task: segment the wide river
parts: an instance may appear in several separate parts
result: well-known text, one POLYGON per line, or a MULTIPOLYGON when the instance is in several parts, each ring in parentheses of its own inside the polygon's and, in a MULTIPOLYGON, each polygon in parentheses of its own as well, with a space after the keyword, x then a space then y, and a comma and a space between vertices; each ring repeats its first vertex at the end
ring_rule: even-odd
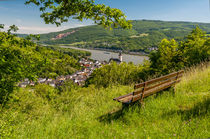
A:
MULTIPOLYGON (((91 52, 91 56, 90 58, 94 60, 102 61, 106 60, 104 61, 109 61, 110 58, 120 58, 118 57, 119 53, 110 52, 106 51, 98 50, 86 49, 74 47, 62 46, 61 47, 65 48, 69 48, 78 50, 82 50, 86 51, 91 52)), ((132 62, 137 65, 138 64, 142 64, 144 60, 144 59, 148 60, 148 57, 146 56, 131 55, 127 54, 122 54, 123 58, 123 61, 129 63, 127 62, 132 62)))

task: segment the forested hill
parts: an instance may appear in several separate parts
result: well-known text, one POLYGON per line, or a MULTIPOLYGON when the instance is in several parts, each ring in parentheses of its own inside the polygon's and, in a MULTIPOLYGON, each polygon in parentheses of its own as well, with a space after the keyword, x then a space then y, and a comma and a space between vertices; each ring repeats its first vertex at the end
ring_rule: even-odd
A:
POLYGON ((111 49, 120 49, 126 51, 143 51, 148 52, 148 48, 155 47, 158 45, 163 38, 171 39, 174 38, 178 40, 182 39, 197 25, 203 30, 210 34, 210 23, 204 23, 182 22, 171 22, 165 21, 143 20, 135 20, 132 22, 133 26, 133 30, 124 30, 120 28, 116 28, 112 30, 102 28, 101 26, 95 25, 76 28, 73 28, 59 32, 54 32, 46 34, 41 34, 40 42, 48 44, 71 44, 75 46, 84 47, 93 47, 111 49))

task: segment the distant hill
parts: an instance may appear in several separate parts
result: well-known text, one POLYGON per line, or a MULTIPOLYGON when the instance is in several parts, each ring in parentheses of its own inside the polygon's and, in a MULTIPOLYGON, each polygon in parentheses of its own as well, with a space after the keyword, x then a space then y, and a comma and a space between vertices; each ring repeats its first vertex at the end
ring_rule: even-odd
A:
POLYGON ((29 35, 27 34, 21 34, 15 33, 15 35, 17 35, 19 37, 25 38, 29 35))
POLYGON ((203 30, 210 34, 210 23, 181 22, 160 21, 150 20, 135 20, 132 22, 133 26, 133 30, 124 30, 120 28, 115 28, 112 30, 105 29, 100 26, 96 25, 86 26, 85 27, 73 28, 58 32, 54 32, 46 34, 41 34, 40 42, 47 44, 70 44, 74 46, 82 47, 87 48, 100 48, 120 50, 129 51, 140 51, 149 52, 149 49, 156 47, 163 38, 182 40, 190 32, 191 32, 193 28, 197 25, 203 30))

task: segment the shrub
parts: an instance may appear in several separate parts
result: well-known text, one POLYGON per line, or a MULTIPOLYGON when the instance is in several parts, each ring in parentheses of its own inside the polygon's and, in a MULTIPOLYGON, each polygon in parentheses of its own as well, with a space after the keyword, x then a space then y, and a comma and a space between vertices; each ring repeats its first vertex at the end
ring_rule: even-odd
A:
POLYGON ((94 84, 97 87, 106 87, 114 85, 120 85, 118 84, 125 85, 132 84, 146 79, 150 68, 149 67, 150 63, 147 61, 145 61, 144 65, 140 65, 136 66, 132 63, 126 64, 128 63, 124 63, 118 64, 116 62, 112 62, 111 64, 103 66, 102 68, 97 69, 92 73, 90 78, 86 81, 86 85, 94 84))
POLYGON ((45 84, 38 84, 40 85, 36 85, 35 88, 35 94, 36 94, 44 99, 46 99, 50 101, 50 100, 55 99, 55 98, 57 94, 57 90, 50 86, 45 84))
POLYGON ((71 80, 66 80, 68 81, 65 81, 62 85, 58 87, 59 92, 62 92, 60 93, 65 92, 71 92, 71 91, 76 89, 80 87, 71 80))

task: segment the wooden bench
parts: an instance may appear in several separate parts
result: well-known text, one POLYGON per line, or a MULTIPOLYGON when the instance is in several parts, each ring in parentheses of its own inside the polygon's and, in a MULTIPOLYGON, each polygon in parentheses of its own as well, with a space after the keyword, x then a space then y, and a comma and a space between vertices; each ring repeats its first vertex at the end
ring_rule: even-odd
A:
POLYGON ((184 71, 183 70, 173 73, 157 78, 141 83, 134 86, 134 92, 131 93, 126 95, 115 98, 113 100, 120 102, 122 102, 124 104, 128 104, 133 103, 137 101, 141 101, 142 102, 144 98, 161 91, 168 88, 173 87, 176 83, 180 82, 181 79, 180 79, 183 75, 184 71))

